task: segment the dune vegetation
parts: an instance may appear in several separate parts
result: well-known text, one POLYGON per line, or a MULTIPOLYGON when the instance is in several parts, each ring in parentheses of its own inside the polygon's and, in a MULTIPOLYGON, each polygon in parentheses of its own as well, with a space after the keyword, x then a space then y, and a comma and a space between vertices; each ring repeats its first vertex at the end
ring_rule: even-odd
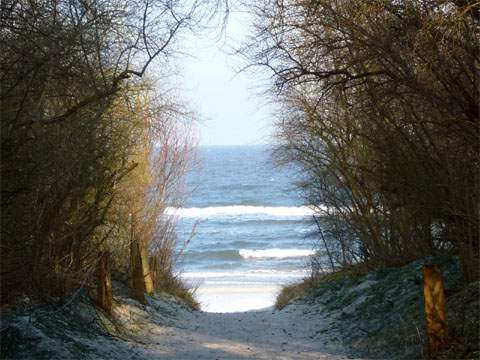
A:
POLYGON ((478 40, 479 4, 468 1, 322 1, 258 2, 256 8, 256 41, 243 50, 252 63, 271 69, 274 79, 273 93, 282 110, 278 116, 276 153, 280 161, 293 162, 299 165, 304 176, 301 186, 307 203, 314 207, 322 245, 332 268, 361 263, 374 268, 407 262, 437 253, 455 254, 460 257, 466 280, 471 281, 479 278, 479 92, 477 74, 479 57, 478 40))
POLYGON ((176 240, 175 218, 162 216, 168 206, 179 206, 184 199, 183 176, 194 161, 195 140, 191 127, 192 113, 172 92, 169 85, 176 40, 181 33, 201 24, 198 20, 215 11, 217 5, 213 3, 183 5, 168 1, 59 1, 5 1, 1 6, 1 151, 1 304, 12 304, 20 298, 41 302, 54 298, 63 298, 79 287, 96 290, 97 265, 103 253, 108 253, 113 276, 127 282, 132 281, 131 266, 135 246, 148 254, 143 266, 151 265, 153 286, 159 291, 166 290, 186 298, 194 304, 190 293, 173 274, 176 240))

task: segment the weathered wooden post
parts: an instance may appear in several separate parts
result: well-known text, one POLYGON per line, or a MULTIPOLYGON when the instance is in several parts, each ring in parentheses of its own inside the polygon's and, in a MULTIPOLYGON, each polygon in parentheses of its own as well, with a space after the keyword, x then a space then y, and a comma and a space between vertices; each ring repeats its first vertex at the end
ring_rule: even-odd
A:
POLYGON ((145 293, 149 294, 153 293, 153 285, 150 273, 148 257, 145 249, 141 241, 135 238, 134 223, 132 220, 131 239, 130 245, 131 253, 132 286, 134 298, 143 303, 145 303, 145 293))
POLYGON ((112 290, 111 275, 109 259, 110 255, 108 251, 100 253, 97 269, 98 280, 97 289, 97 305, 105 311, 106 313, 111 314, 112 306, 112 290))
POLYGON ((448 332, 445 313, 445 300, 443 282, 439 268, 435 265, 424 265, 423 270, 424 300, 428 349, 429 356, 448 346, 448 332))
POLYGON ((158 283, 158 278, 157 280, 158 274, 158 263, 157 258, 158 257, 154 256, 150 258, 150 268, 151 278, 154 290, 158 286, 157 281, 158 283))

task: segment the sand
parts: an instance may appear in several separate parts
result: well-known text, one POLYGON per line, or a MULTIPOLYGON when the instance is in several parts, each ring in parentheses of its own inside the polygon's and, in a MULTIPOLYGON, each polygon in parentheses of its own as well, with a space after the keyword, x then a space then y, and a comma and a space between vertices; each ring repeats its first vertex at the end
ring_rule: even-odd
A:
POLYGON ((268 286, 261 284, 251 285, 229 285, 220 286, 216 285, 204 285, 198 288, 195 294, 196 299, 201 305, 202 310, 206 312, 225 313, 264 309, 273 305, 277 294, 280 291, 281 285, 274 285, 268 286))
MULTIPOLYGON (((10 339, 9 349, 3 354, 5 359, 36 358, 48 358, 54 360, 78 358, 87 359, 124 359, 135 360, 168 359, 190 360, 281 359, 299 359, 334 360, 350 358, 337 333, 338 321, 328 317, 322 310, 321 305, 308 305, 300 302, 291 304, 280 311, 271 308, 238 312, 218 312, 192 311, 171 296, 163 295, 147 297, 148 305, 143 305, 127 296, 115 296, 114 319, 113 323, 96 309, 85 294, 62 306, 39 307, 31 316, 18 315, 5 322, 3 336, 10 339)), ((250 287, 247 294, 239 291, 231 294, 232 289, 218 288, 206 289, 205 296, 216 296, 217 311, 221 295, 225 300, 224 309, 233 310, 247 295, 250 306, 255 305, 254 297, 265 293, 265 288, 254 289, 250 287)))
MULTIPOLYGON (((156 321, 154 312, 148 311, 154 316, 141 326, 137 330, 142 333, 141 341, 144 345, 136 348, 138 354, 139 350, 147 359, 180 359, 184 360, 203 359, 207 360, 223 359, 350 359, 336 332, 334 321, 322 315, 320 309, 305 304, 297 303, 287 306, 284 310, 278 311, 271 308, 250 311, 223 313, 215 313, 199 311, 192 312, 184 309, 176 310, 176 315, 169 326, 165 326, 163 321, 156 321)), ((157 306, 152 304, 153 309, 157 306)))

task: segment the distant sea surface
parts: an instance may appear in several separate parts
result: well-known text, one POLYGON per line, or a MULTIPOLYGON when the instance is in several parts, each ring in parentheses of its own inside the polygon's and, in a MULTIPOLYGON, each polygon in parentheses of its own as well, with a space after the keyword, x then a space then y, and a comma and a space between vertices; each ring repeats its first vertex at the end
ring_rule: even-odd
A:
POLYGON ((186 249, 179 265, 183 278, 192 285, 202 288, 222 287, 228 289, 247 287, 277 286, 302 278, 306 274, 309 255, 313 253, 311 241, 305 238, 312 229, 310 209, 302 204, 302 200, 295 188, 298 173, 291 167, 275 167, 270 157, 268 148, 263 146, 220 146, 218 147, 200 147, 198 156, 201 164, 187 175, 187 186, 194 190, 183 208, 170 208, 167 212, 177 215, 179 219, 177 228, 180 240, 187 238, 196 223, 195 235, 186 249))

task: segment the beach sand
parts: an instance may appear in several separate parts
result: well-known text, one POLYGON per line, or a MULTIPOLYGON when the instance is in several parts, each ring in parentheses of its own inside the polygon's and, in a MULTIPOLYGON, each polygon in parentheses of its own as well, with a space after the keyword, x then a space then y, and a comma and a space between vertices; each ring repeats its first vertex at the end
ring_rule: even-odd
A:
POLYGON ((280 290, 280 285, 248 284, 234 284, 230 285, 203 285, 197 289, 195 294, 197 299, 201 305, 202 310, 206 312, 223 313, 227 313, 252 310, 257 310, 270 307, 274 305, 276 296, 280 290))
MULTIPOLYGON (((49 358, 56 360, 71 358, 149 360, 154 359, 203 360, 288 359, 337 360, 350 358, 337 332, 338 320, 327 316, 321 304, 292 303, 280 311, 271 308, 237 312, 216 312, 192 311, 171 296, 165 295, 147 296, 148 305, 143 305, 127 296, 116 296, 113 312, 115 323, 111 323, 90 302, 86 295, 69 306, 70 310, 55 311, 41 308, 33 314, 33 321, 27 316, 18 316, 11 319, 8 328, 19 342, 14 358, 44 358, 47 353, 49 358), (107 328, 113 333, 104 333, 107 328), (21 333, 29 334, 19 338, 21 333)), ((232 311, 245 299, 253 306, 262 306, 267 301, 266 294, 272 294, 273 288, 245 288, 246 292, 228 287, 206 288, 203 295, 215 300, 211 304, 223 305, 213 309, 218 311, 222 309, 232 311), (259 301, 253 300, 256 295, 265 300, 259 301)))
MULTIPOLYGON (((156 311, 148 311, 151 319, 137 319, 146 324, 137 328, 137 335, 143 344, 136 348, 136 352, 146 359, 218 360, 273 359, 331 360, 352 359, 344 347, 336 331, 335 320, 322 314, 322 308, 300 303, 294 303, 279 311, 271 307, 266 309, 235 312, 217 312, 191 311, 184 309, 177 309, 175 317, 168 327, 156 319, 156 311)), ((206 289, 206 293, 221 299, 227 296, 221 294, 222 289, 206 289)), ((229 294, 229 300, 233 304, 227 309, 231 310, 236 306, 229 288, 224 288, 229 294)), ((253 296, 252 291, 242 294, 239 290, 238 297, 253 296)), ((154 310, 157 306, 154 300, 150 304, 154 310)))
POLYGON ((334 321, 321 314, 321 309, 298 303, 292 304, 280 311, 274 309, 275 298, 282 287, 277 284, 267 285, 250 283, 217 285, 219 284, 203 284, 197 290, 195 295, 203 311, 190 313, 183 312, 175 326, 169 329, 169 337, 159 335, 166 351, 161 357, 168 359, 183 359, 187 360, 200 359, 306 359, 330 360, 349 359, 335 330, 334 321))

